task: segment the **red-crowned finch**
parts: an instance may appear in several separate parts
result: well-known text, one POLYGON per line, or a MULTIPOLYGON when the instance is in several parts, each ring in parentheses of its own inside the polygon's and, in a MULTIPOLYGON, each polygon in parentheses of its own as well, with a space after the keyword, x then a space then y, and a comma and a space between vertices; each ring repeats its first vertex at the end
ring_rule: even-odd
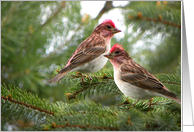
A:
MULTIPOLYGON (((143 67, 138 64, 132 60, 132 59, 126 51, 119 44, 115 44, 110 50, 110 52, 103 56, 108 57, 114 68, 114 80, 116 84, 123 94, 126 96, 137 100, 133 105, 138 101, 141 100, 145 100, 150 99, 155 96, 166 97, 171 99, 181 104, 181 101, 176 94, 170 91, 157 79, 143 67)), ((149 106, 151 106, 151 99, 150 102, 149 106)))
POLYGON ((103 68, 103 67, 106 63, 108 59, 102 55, 108 53, 111 47, 110 43, 111 39, 116 33, 121 32, 121 30, 117 29, 115 25, 112 20, 109 19, 102 22, 102 23, 95 28, 91 35, 80 44, 76 50, 72 55, 67 62, 65 67, 59 71, 59 73, 53 78, 49 81, 46 83, 54 82, 52 83, 59 81, 62 77, 68 73, 73 71, 77 71, 83 73, 92 73, 98 71, 103 68))

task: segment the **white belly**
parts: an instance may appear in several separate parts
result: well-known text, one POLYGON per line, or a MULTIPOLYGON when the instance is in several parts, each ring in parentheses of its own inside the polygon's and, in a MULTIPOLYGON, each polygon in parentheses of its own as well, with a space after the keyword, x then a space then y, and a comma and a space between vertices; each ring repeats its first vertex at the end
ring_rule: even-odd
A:
POLYGON ((78 67, 73 69, 72 71, 77 71, 83 73, 91 73, 96 72, 103 68, 106 63, 107 63, 108 59, 102 55, 99 56, 99 57, 93 60, 78 67))

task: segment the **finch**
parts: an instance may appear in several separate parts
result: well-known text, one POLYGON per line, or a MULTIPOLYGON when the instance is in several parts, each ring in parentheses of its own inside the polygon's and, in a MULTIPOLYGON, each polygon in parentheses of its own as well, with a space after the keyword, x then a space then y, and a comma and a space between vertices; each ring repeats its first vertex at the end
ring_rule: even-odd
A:
POLYGON ((180 104, 181 104, 181 101, 176 94, 170 91, 155 77, 144 68, 132 60, 132 59, 129 55, 119 44, 115 44, 110 50, 110 52, 103 56, 108 57, 114 68, 114 80, 117 86, 125 96, 132 98, 137 100, 133 105, 139 101, 140 100, 146 100, 150 99, 150 102, 149 106, 151 106, 151 98, 155 96, 170 98, 180 104))
POLYGON ((92 73, 98 71, 103 68, 103 67, 106 63, 108 60, 107 58, 103 56, 104 54, 108 53, 111 47, 110 43, 111 39, 116 33, 121 32, 115 25, 112 20, 108 19, 106 20, 105 20, 99 25, 95 28, 91 35, 80 44, 75 51, 71 56, 67 62, 64 68, 61 69, 55 77, 54 77, 49 81, 47 83, 53 82, 54 83, 58 81, 65 75, 70 72, 77 71, 77 72, 86 73, 92 73))

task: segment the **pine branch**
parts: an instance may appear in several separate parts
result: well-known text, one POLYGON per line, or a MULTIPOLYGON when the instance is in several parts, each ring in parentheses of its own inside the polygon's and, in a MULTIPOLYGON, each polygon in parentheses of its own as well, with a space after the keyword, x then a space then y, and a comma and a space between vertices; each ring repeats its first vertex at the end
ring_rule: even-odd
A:
MULTIPOLYGON (((77 98, 75 97, 82 98, 80 97, 92 96, 98 94, 103 94, 114 95, 121 94, 121 93, 114 82, 113 77, 113 71, 107 70, 103 70, 101 71, 96 73, 91 76, 92 77, 92 81, 91 82, 90 78, 84 75, 82 75, 84 78, 84 82, 80 83, 79 81, 81 77, 78 73, 74 72, 75 73, 70 73, 70 75, 73 79, 74 78, 73 86, 70 88, 70 92, 66 93, 68 100, 75 99, 77 98), (96 92, 93 92, 94 91, 96 92)), ((67 83, 72 80, 71 78, 67 79, 67 78, 64 80, 66 84, 67 83)))
MULTIPOLYGON (((91 82, 90 78, 84 75, 82 75, 83 78, 86 78, 85 81, 80 84, 77 85, 79 85, 79 89, 76 90, 79 90, 72 93, 67 93, 66 95, 68 96, 68 100, 73 99, 75 99, 78 94, 81 93, 86 90, 90 88, 91 88, 101 85, 106 85, 108 83, 108 79, 111 79, 111 82, 113 82, 113 77, 111 77, 107 75, 104 73, 103 72, 103 76, 91 76, 93 79, 91 82), (99 81, 102 80, 104 81, 99 81)), ((80 77, 82 76, 78 73, 74 74, 71 74, 72 77, 77 78, 82 78, 80 77)), ((73 88, 72 90, 74 91, 73 88)))
MULTIPOLYGON (((88 76, 82 75, 85 79, 86 77, 85 81, 80 84, 79 81, 81 77, 82 76, 77 73, 70 73, 70 75, 72 78, 69 78, 64 79, 65 83, 67 83, 72 80, 73 77, 74 78, 74 82, 72 82, 73 86, 70 89, 71 92, 66 93, 68 100, 84 97, 84 98, 87 96, 91 96, 91 97, 97 94, 112 94, 110 95, 122 94, 115 84, 113 78, 113 71, 108 70, 104 70, 100 72, 98 72, 92 76, 91 76, 93 80, 91 81, 88 76), (91 92, 91 91, 95 91, 96 92, 91 92)), ((172 84, 176 86, 170 86, 172 87, 179 86, 181 85, 181 78, 178 76, 171 74, 157 74, 155 75, 160 81, 161 82, 167 84, 172 84)))
POLYGON ((172 26, 177 27, 181 29, 181 25, 180 25, 173 23, 172 23, 162 20, 162 16, 160 15, 159 14, 158 19, 151 18, 145 17, 144 18, 140 12, 138 12, 137 16, 131 16, 131 15, 127 18, 131 19, 135 19, 148 21, 152 21, 158 23, 156 22, 160 23, 164 23, 163 24, 172 26))
POLYGON ((27 125, 27 124, 23 126, 23 124, 21 127, 31 127, 31 125, 36 124, 43 123, 45 122, 45 119, 43 118, 48 117, 53 115, 47 114, 49 113, 42 112, 38 110, 35 108, 31 108, 22 104, 16 103, 16 100, 10 101, 12 99, 6 99, 8 100, 1 99, 1 119, 5 122, 10 122, 19 123, 18 121, 23 121, 32 122, 29 124, 30 126, 27 125))
POLYGON ((17 104, 21 106, 25 107, 29 109, 35 110, 46 113, 46 114, 53 115, 56 110, 54 109, 53 105, 51 105, 48 101, 42 100, 36 96, 30 93, 25 92, 27 91, 22 91, 20 88, 9 85, 9 89, 5 84, 3 85, 1 85, 1 99, 7 102, 13 103, 17 105, 17 104))
POLYGON ((41 130, 68 130, 103 130, 101 129, 114 130, 115 128, 119 128, 117 124, 116 125, 116 120, 118 116, 118 112, 122 112, 114 108, 108 108, 101 106, 103 105, 92 103, 87 102, 82 102, 70 104, 66 104, 62 102, 56 102, 56 106, 59 111, 53 116, 48 117, 47 122, 42 125, 40 124, 32 126, 34 127, 28 128, 24 128, 27 130, 33 130, 35 129, 40 131, 41 130))
POLYGON ((73 99, 75 99, 78 94, 83 92, 84 91, 88 89, 99 85, 104 85, 108 83, 106 82, 100 82, 88 84, 88 83, 83 82, 83 85, 88 85, 83 87, 80 89, 80 90, 73 93, 67 93, 66 95, 68 96, 68 100, 73 99))
MULTIPOLYGON (((38 105, 33 105, 39 108, 38 109, 30 107, 27 103, 22 103, 28 101, 32 98, 29 93, 24 97, 25 93, 21 89, 13 88, 11 85, 9 90, 2 85, 2 114, 5 114, 6 111, 10 113, 9 117, 17 116, 21 117, 28 116, 31 120, 32 115, 35 119, 36 115, 34 112, 38 113, 40 112, 49 115, 49 116, 39 116, 39 120, 43 120, 41 122, 35 121, 39 123, 33 125, 29 127, 23 128, 23 130, 67 130, 102 130, 129 130, 133 131, 138 130, 164 130, 168 127, 168 130, 179 130, 180 127, 177 127, 177 123, 180 123, 178 119, 180 118, 179 113, 180 115, 180 108, 179 104, 173 103, 171 99, 170 102, 163 98, 157 97, 153 99, 153 105, 154 109, 147 109, 148 101, 141 101, 136 104, 135 108, 130 108, 130 110, 127 109, 126 106, 129 107, 130 103, 128 104, 124 104, 121 106, 107 106, 105 107, 99 104, 86 102, 80 102, 70 104, 62 102, 58 102, 49 104, 53 107, 54 114, 50 116, 50 114, 45 113, 40 110, 41 103, 36 99, 34 99, 35 102, 39 102, 38 105), (159 115, 156 119, 154 115, 149 115, 149 113, 155 113, 159 111, 159 115), (19 96, 24 100, 18 102, 14 99, 18 97, 19 96), (168 110, 167 117, 160 113, 164 113, 164 111, 168 110), (21 115, 21 111, 26 113, 21 115), (146 121, 147 117, 151 120, 146 121), (19 108, 21 107, 25 107, 25 109, 19 108), (169 121, 166 119, 170 117, 169 121), (16 109, 13 109, 13 105, 16 109), (162 120, 163 124, 160 123, 162 120), (169 107, 167 109, 164 107, 169 107), (46 119, 43 118, 46 117, 46 119)), ((104 73, 108 78, 112 76, 112 72, 106 70, 102 72, 98 72, 94 74, 93 79, 95 82, 95 77, 101 79, 104 81, 107 79, 102 79, 104 73)), ((108 81, 113 81, 112 79, 108 79, 108 81)), ((74 81, 77 81, 77 77, 74 81)), ((131 99, 129 101, 133 102, 131 99)), ((105 88, 105 86, 102 87, 105 88)))
POLYGON ((177 85, 181 85, 181 77, 176 75, 170 74, 156 74, 155 76, 163 83, 173 84, 177 85))
POLYGON ((45 109, 34 106, 30 104, 25 103, 21 101, 17 101, 16 99, 12 99, 11 96, 11 94, 9 94, 9 97, 5 96, 7 97, 1 96, 1 100, 2 99, 6 101, 9 101, 13 103, 18 104, 22 106, 25 106, 26 108, 30 108, 34 110, 39 110, 37 111, 43 112, 50 115, 54 115, 54 113, 45 109))

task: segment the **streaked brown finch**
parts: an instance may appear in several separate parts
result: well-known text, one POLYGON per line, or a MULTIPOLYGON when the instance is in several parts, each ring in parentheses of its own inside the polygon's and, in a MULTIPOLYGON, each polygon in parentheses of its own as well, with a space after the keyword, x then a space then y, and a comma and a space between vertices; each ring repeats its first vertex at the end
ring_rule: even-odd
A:
POLYGON ((108 53, 111 47, 110 43, 111 39, 116 33, 121 32, 115 25, 112 20, 109 19, 102 22, 102 23, 95 28, 91 35, 80 44, 76 50, 69 59, 66 64, 64 68, 60 70, 56 76, 46 83, 54 82, 53 83, 58 81, 65 75, 70 72, 77 71, 77 72, 86 73, 92 73, 98 71, 103 68, 103 67, 106 63, 108 60, 107 58, 103 56, 104 54, 108 53))
POLYGON ((116 84, 123 94, 126 96, 137 100, 133 105, 139 101, 140 100, 146 100, 150 99, 150 103, 149 106, 151 106, 151 98, 155 96, 170 98, 180 104, 181 104, 181 101, 176 94, 170 91, 153 75, 146 70, 146 69, 135 62, 132 59, 129 55, 119 44, 115 44, 110 50, 110 52, 103 56, 108 57, 114 68, 114 80, 116 84))

